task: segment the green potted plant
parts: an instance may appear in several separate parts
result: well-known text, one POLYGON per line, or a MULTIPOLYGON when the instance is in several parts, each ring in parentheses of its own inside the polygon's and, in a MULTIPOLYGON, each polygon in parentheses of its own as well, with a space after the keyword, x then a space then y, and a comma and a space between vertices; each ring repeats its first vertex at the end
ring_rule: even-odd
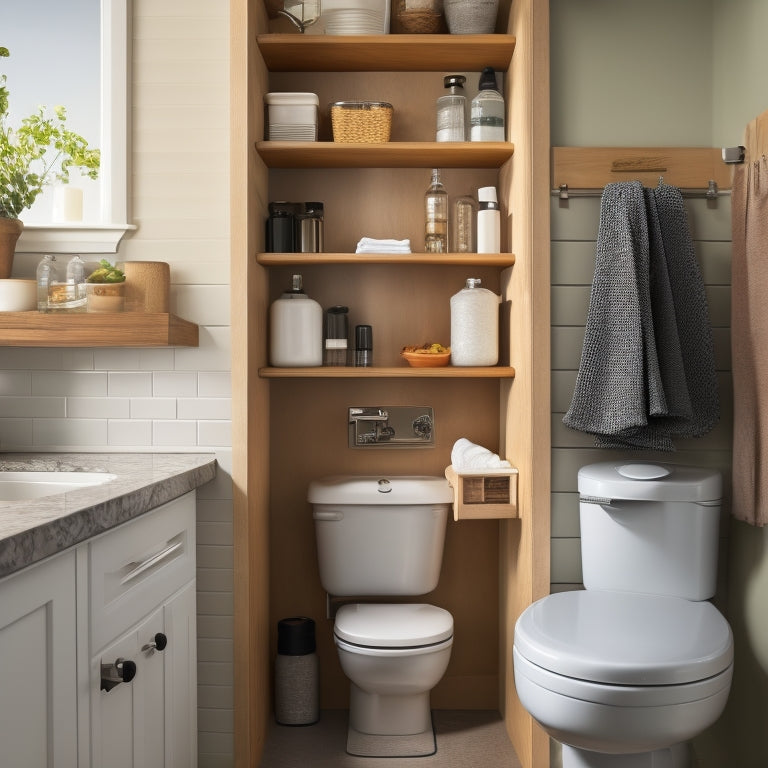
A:
POLYGON ((98 268, 86 277, 87 307, 87 312, 120 312, 124 310, 125 296, 125 282, 126 278, 124 272, 103 258, 98 268))
MULTIPOLYGON (((66 109, 62 106, 55 107, 52 114, 47 113, 45 107, 40 107, 36 113, 22 119, 19 127, 14 129, 8 124, 9 98, 5 74, 0 74, 0 278, 10 277, 15 244, 24 226, 18 216, 31 206, 46 186, 54 182, 68 183, 70 169, 77 168, 89 178, 97 179, 100 165, 100 150, 89 148, 87 140, 66 127, 66 109)), ((8 49, 0 45, 0 57, 9 57, 8 49)))

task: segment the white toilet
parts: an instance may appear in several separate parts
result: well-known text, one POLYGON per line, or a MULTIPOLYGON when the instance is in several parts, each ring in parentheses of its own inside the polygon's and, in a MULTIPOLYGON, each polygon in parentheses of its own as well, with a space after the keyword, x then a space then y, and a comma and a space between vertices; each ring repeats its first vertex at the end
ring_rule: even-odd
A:
POLYGON ((714 722, 724 709, 732 680, 733 642, 729 624, 709 601, 715 590, 721 494, 721 475, 713 470, 617 460, 583 467, 578 474, 584 590, 552 594, 527 607, 516 623, 513 654, 516 690, 522 704, 553 738, 563 743, 563 768, 683 768, 689 764, 687 742, 714 722))
MULTIPOLYGON (((439 580, 446 523, 454 495, 445 478, 426 476, 337 476, 314 481, 309 485, 308 500, 313 506, 320 575, 323 586, 332 597, 415 596, 432 592, 439 580)), ((342 668, 351 682, 350 726, 359 733, 397 736, 431 731, 430 690, 440 681, 448 665, 453 639, 453 618, 448 611, 431 605, 407 603, 351 603, 343 605, 335 616, 334 635, 342 668)))

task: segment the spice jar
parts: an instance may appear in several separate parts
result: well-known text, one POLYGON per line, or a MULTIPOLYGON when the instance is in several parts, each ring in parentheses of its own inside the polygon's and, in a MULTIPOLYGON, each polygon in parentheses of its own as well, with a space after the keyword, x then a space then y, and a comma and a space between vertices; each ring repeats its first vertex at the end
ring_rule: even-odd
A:
POLYGON ((443 11, 443 0, 395 0, 392 16, 392 32, 402 34, 428 34, 439 33, 447 31, 443 11))

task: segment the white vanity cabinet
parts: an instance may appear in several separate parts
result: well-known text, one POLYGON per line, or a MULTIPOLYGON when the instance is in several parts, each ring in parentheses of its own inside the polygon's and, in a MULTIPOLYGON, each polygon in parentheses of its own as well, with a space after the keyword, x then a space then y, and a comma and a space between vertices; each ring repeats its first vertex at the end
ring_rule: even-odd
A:
POLYGON ((0 580, 0 764, 21 768, 194 768, 197 764, 195 495, 194 491, 89 540, 0 580))
POLYGON ((20 768, 43 766, 58 768, 75 768, 78 764, 77 720, 78 712, 76 661, 76 554, 71 549, 0 580, 0 764, 20 768))
POLYGON ((132 768, 162 766, 169 768, 194 768, 197 762, 196 727, 196 658, 195 513, 194 494, 189 494, 92 541, 89 545, 91 761, 92 768, 132 768), (120 670, 128 680, 121 681, 120 670))

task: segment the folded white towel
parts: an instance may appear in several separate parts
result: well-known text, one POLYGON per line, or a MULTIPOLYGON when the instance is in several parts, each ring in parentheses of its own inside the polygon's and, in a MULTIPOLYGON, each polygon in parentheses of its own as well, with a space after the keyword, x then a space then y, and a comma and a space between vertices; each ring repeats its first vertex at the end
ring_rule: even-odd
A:
POLYGON ((461 438, 454 443, 451 455, 452 468, 458 472, 480 469, 498 469, 512 467, 509 462, 500 458, 498 454, 494 454, 489 450, 472 442, 465 438, 461 438))
POLYGON ((363 237, 357 244, 356 253, 411 253, 410 239, 399 240, 389 239, 378 239, 363 237))

